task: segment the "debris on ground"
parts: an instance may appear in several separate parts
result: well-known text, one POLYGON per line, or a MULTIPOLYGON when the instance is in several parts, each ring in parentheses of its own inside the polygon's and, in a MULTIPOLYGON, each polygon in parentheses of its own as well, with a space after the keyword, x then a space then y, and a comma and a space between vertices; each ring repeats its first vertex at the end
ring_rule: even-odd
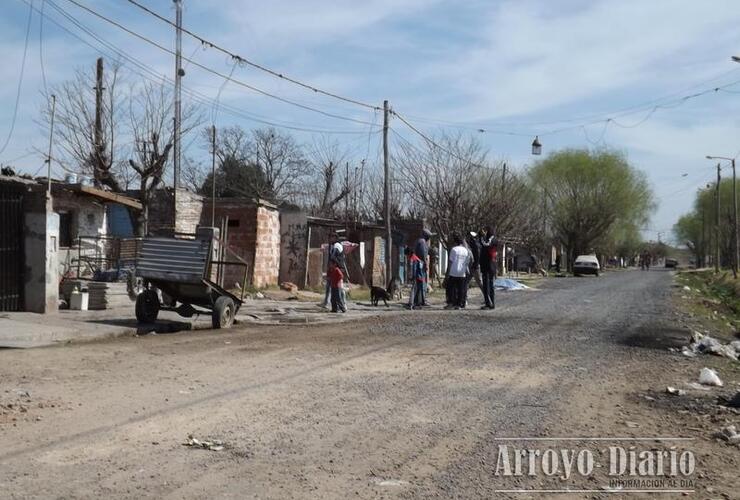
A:
POLYGON ((283 290, 288 291, 292 293, 294 293, 298 291, 298 286, 295 284, 291 282, 284 282, 280 284, 280 288, 283 290))
POLYGON ((716 372, 712 369, 704 367, 700 372, 699 379, 699 383, 705 385, 721 387, 723 386, 723 383, 716 372))
POLYGON ((718 402, 720 405, 732 408, 740 408, 740 392, 736 392, 734 396, 730 398, 723 396, 718 396, 718 402))
POLYGON ((695 382, 690 382, 692 383, 687 383, 686 386, 691 389, 702 391, 709 391, 712 389, 710 388, 695 382))
POLYGON ((685 394, 685 391, 683 390, 672 387, 670 387, 670 386, 666 388, 666 393, 669 394, 674 395, 681 396, 685 394))
POLYGON ((529 289, 530 287, 519 282, 515 280, 506 278, 496 278, 494 284, 495 288, 498 290, 520 290, 529 289))
POLYGON ((688 357, 692 357, 697 354, 711 354, 726 357, 733 360, 738 361, 738 357, 740 353, 740 341, 734 341, 728 344, 724 344, 718 340, 708 335, 704 335, 696 331, 691 334, 691 342, 689 346, 684 346, 681 353, 688 357))
POLYGON ((224 443, 220 440, 200 440, 196 438, 192 435, 188 435, 188 440, 182 445, 186 446, 206 449, 212 451, 222 451, 224 448, 224 443))
POLYGON ((740 433, 737 432, 735 425, 729 425, 714 433, 713 437, 721 439, 731 444, 740 444, 740 433))
POLYGON ((257 299, 264 299, 265 297, 265 295, 261 292, 257 291, 254 296, 256 300, 257 299))

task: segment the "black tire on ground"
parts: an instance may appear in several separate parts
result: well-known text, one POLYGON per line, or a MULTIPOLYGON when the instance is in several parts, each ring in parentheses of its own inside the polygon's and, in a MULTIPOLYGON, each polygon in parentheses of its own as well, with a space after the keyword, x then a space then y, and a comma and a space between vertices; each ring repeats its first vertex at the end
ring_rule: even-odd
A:
POLYGON ((236 309, 234 301, 230 297, 222 296, 216 299, 212 313, 212 325, 214 329, 228 328, 233 325, 236 309))
POLYGON ((147 289, 138 295, 135 304, 135 311, 138 322, 143 323, 152 323, 156 321, 160 307, 158 295, 154 290, 147 289))

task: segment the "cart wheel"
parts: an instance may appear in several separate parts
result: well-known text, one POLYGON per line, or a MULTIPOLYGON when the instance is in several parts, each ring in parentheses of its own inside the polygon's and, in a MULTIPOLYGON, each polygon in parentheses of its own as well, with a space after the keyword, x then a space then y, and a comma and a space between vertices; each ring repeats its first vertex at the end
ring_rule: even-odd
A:
POLYGON ((177 304, 177 303, 176 299, 175 299, 166 293, 166 292, 162 291, 162 302, 165 306, 174 308, 177 304))
POLYGON ((214 329, 227 328, 231 327, 234 321, 235 311, 235 305, 233 300, 230 297, 222 296, 216 299, 212 313, 212 324, 214 329))
POLYGON ((135 304, 135 311, 137 320, 141 323, 153 323, 157 318, 160 307, 158 295, 155 290, 147 289, 138 295, 135 304))

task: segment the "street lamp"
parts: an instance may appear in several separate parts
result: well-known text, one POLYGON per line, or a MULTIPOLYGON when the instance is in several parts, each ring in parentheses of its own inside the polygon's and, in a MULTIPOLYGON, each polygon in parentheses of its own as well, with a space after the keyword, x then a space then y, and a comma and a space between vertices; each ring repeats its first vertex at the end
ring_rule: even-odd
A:
POLYGON ((539 140, 537 135, 532 143, 532 155, 541 155, 542 147, 541 142, 540 144, 539 140))
MULTIPOLYGON (((734 245, 733 268, 733 277, 737 278, 740 251, 738 247, 738 227, 737 204, 736 177, 735 159, 726 157, 714 156, 707 155, 706 158, 712 160, 723 160, 730 161, 731 163, 733 175, 733 209, 734 213, 733 217, 734 235, 734 245)), ((718 195, 719 197, 719 190, 718 195)))

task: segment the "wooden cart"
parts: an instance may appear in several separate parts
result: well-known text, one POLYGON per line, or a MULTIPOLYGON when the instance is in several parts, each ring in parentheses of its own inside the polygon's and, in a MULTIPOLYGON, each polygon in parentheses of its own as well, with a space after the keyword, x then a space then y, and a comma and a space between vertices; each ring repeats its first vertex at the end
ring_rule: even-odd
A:
POLYGON ((144 288, 137 298, 135 308, 137 320, 142 323, 151 323, 155 321, 160 310, 172 310, 184 317, 190 317, 198 313, 211 313, 213 328, 229 328, 243 302, 244 285, 240 297, 236 296, 217 284, 217 276, 221 276, 224 266, 245 266, 245 280, 247 271, 245 262, 228 262, 217 260, 218 230, 209 227, 199 228, 194 237, 148 237, 143 239, 136 264, 136 275, 144 280, 144 288))

